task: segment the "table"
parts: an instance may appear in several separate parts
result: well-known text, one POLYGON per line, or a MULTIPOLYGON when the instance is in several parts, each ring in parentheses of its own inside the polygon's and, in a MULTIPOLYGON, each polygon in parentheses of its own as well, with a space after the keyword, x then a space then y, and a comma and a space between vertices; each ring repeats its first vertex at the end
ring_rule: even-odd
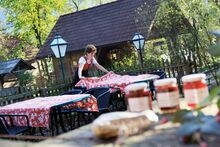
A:
MULTIPOLYGON (((196 144, 184 145, 179 142, 177 134, 177 130, 180 125, 181 124, 174 124, 170 122, 169 123, 155 127, 154 129, 149 130, 137 135, 131 136, 127 138, 124 140, 124 144, 120 145, 116 145, 115 142, 116 143, 114 139, 104 140, 98 139, 91 130, 91 124, 84 126, 66 133, 62 134, 58 136, 41 142, 35 143, 8 140, 4 140, 0 139, 0 146, 15 147, 13 146, 20 147, 20 146, 37 147, 41 146, 48 147, 66 147, 81 146, 85 146, 89 147, 91 146, 95 147, 106 146, 112 147, 116 146, 120 146, 125 147, 123 146, 137 147, 141 146, 158 147, 158 146, 163 147, 197 147, 200 145, 196 144)), ((210 105, 210 106, 204 109, 203 111, 207 114, 215 114, 218 109, 216 105, 210 105)), ((214 146, 218 146, 219 142, 219 140, 216 141, 218 142, 214 141, 211 142, 207 145, 214 147, 214 146)), ((181 106, 182 108, 186 108, 187 107, 182 98, 181 102, 181 106)), ((157 107, 157 108, 153 109, 157 112, 158 110, 158 106, 157 105, 156 101, 154 101, 153 106, 157 107)))
MULTIPOLYGON (((0 114, 18 114, 27 115, 31 127, 44 127, 49 128, 50 126, 50 114, 54 107, 62 107, 66 109, 71 108, 78 108, 96 112, 98 111, 98 107, 97 102, 95 97, 89 94, 78 94, 74 95, 65 95, 59 96, 41 97, 19 102, 1 107, 0 108, 0 114)), ((25 126, 27 125, 25 120, 21 117, 16 117, 14 121, 15 121, 15 125, 21 126, 25 126)))
POLYGON ((99 77, 93 78, 88 78, 82 79, 75 85, 78 86, 84 86, 88 89, 98 87, 109 87, 120 88, 121 91, 124 92, 125 87, 130 84, 132 83, 150 81, 156 79, 160 78, 159 77, 158 75, 150 74, 143 74, 134 76, 128 75, 120 75, 114 73, 114 72, 110 72, 106 74, 98 78, 99 77))

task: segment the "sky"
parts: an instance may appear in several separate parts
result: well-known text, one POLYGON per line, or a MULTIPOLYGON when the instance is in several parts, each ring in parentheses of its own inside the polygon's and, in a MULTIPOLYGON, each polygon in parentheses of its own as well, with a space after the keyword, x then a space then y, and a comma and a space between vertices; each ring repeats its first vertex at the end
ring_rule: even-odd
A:
POLYGON ((4 18, 3 10, 4 9, 0 7, 0 19, 4 18))
POLYGON ((4 19, 4 16, 1 10, 0 12, 0 20, 4 19))
MULTIPOLYGON (((5 23, 5 17, 2 10, 0 8, 0 25, 2 25, 5 23)), ((1 26, 0 27, 1 29, 1 26)))

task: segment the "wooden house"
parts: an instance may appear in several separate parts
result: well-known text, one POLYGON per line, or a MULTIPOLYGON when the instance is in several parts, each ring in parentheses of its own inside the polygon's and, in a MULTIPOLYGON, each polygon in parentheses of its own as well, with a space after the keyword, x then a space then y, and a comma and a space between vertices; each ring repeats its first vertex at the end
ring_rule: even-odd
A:
POLYGON ((98 6, 84 10, 60 16, 58 20, 36 57, 37 60, 40 60, 44 58, 51 57, 53 58, 53 63, 55 71, 56 78, 62 77, 61 75, 60 64, 59 60, 55 58, 51 49, 50 44, 57 33, 62 36, 63 39, 68 42, 68 47, 64 61, 64 67, 67 77, 72 77, 76 68, 78 59, 84 52, 84 47, 88 44, 94 44, 98 50, 97 57, 96 57, 99 63, 106 67, 107 66, 111 65, 111 59, 116 56, 119 60, 123 54, 132 50, 133 49, 131 40, 136 32, 140 33, 148 40, 161 37, 160 33, 157 30, 153 25, 157 10, 158 4, 156 0, 117 0, 117 1, 98 6), (137 15, 139 7, 144 7, 148 12, 145 17, 147 18, 145 22, 137 22, 137 15))

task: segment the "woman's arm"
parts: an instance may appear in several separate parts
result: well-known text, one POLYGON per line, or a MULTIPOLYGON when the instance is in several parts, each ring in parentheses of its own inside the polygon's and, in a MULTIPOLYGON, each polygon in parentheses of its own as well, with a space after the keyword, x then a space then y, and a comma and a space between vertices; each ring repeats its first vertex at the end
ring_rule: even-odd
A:
POLYGON ((96 68, 97 68, 102 71, 106 73, 110 72, 107 70, 102 66, 98 63, 96 64, 94 64, 96 68))
POLYGON ((79 79, 85 78, 86 77, 82 76, 82 72, 84 65, 84 63, 80 63, 78 66, 78 73, 79 79))
POLYGON ((97 61, 93 56, 93 63, 97 69, 98 69, 106 73, 110 72, 107 70, 97 62, 97 61))
POLYGON ((86 63, 86 61, 84 57, 80 57, 79 61, 78 62, 78 75, 79 79, 84 78, 86 77, 82 76, 82 74, 83 68, 86 63))

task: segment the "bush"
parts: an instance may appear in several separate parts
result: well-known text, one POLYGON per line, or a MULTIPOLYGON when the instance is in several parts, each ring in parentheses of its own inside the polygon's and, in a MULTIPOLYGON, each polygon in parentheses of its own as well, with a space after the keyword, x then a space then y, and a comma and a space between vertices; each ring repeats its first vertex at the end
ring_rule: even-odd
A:
POLYGON ((16 74, 18 82, 17 80, 17 82, 20 86, 24 86, 31 85, 33 81, 33 76, 31 72, 25 71, 21 71, 23 72, 20 72, 16 74))

